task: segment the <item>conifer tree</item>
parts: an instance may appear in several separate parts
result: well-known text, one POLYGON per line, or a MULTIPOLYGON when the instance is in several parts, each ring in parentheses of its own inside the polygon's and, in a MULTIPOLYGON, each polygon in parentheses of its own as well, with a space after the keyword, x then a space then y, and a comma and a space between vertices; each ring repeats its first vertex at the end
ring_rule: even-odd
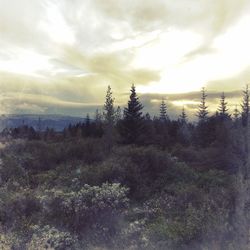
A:
POLYGON ((90 126, 90 117, 88 112, 85 119, 85 122, 86 126, 90 126))
POLYGON ((250 138, 249 127, 249 114, 250 110, 249 101, 249 88, 247 84, 246 87, 244 91, 243 92, 243 101, 241 107, 242 107, 242 111, 241 115, 242 119, 242 124, 244 128, 244 136, 245 154, 245 174, 249 179, 249 171, 250 173, 249 164, 249 142, 250 138))
POLYGON ((236 104, 233 115, 235 121, 239 119, 238 118, 240 117, 240 112, 237 105, 236 104))
POLYGON ((104 107, 104 114, 103 112, 105 123, 109 125, 109 126, 113 126, 114 125, 115 117, 114 102, 114 98, 112 97, 112 93, 111 88, 112 87, 108 86, 104 107))
POLYGON ((160 107, 160 120, 162 121, 166 121, 168 119, 167 112, 167 107, 165 102, 162 98, 162 101, 160 107))
POLYGON ((98 109, 96 109, 95 116, 95 122, 98 124, 102 122, 102 116, 98 109))
POLYGON ((249 89, 248 85, 246 85, 246 89, 243 92, 243 101, 241 106, 242 108, 242 114, 241 112, 242 120, 242 124, 245 128, 246 127, 248 126, 249 118, 250 107, 249 104, 249 89))
POLYGON ((221 94, 220 104, 218 110, 218 115, 222 116, 223 117, 230 117, 230 115, 228 113, 227 103, 225 99, 226 99, 224 92, 221 94))
POLYGON ((110 151, 112 149, 114 142, 115 132, 114 128, 116 115, 115 113, 114 104, 114 98, 112 97, 112 93, 111 88, 112 87, 108 86, 104 107, 104 113, 103 111, 104 121, 104 137, 106 148, 106 149, 110 151))
POLYGON ((38 133, 41 133, 42 129, 41 123, 41 119, 39 115, 38 123, 37 127, 38 133))
POLYGON ((208 113, 208 106, 206 106, 206 100, 207 96, 205 88, 203 87, 201 91, 201 102, 198 108, 197 116, 199 120, 199 122, 203 122, 207 119, 208 113))
POLYGON ((128 105, 124 110, 124 116, 120 132, 126 143, 136 143, 141 134, 144 126, 143 125, 143 115, 142 111, 143 107, 139 100, 138 95, 137 97, 136 90, 134 84, 133 84, 130 91, 131 92, 129 102, 128 100, 128 105))
POLYGON ((180 118, 181 125, 182 124, 186 124, 187 122, 187 115, 185 109, 185 108, 183 105, 182 112, 179 118, 180 118))
POLYGON ((98 111, 100 110, 96 109, 95 116, 95 136, 100 137, 103 135, 103 127, 102 118, 102 114, 98 111))
MULTIPOLYGON (((90 117, 88 112, 85 119, 85 123, 82 129, 82 133, 85 137, 89 137, 91 134, 91 122, 90 117)), ((76 124, 76 131, 79 137, 80 133, 80 124, 76 124)))
POLYGON ((115 123, 117 124, 122 118, 121 110, 120 106, 118 106, 115 112, 115 123))

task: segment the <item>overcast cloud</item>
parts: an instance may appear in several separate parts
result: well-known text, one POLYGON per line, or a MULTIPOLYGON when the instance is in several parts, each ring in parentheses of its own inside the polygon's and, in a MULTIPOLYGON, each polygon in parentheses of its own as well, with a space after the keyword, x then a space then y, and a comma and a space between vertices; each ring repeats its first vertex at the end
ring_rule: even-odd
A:
POLYGON ((200 88, 204 85, 211 92, 210 107, 214 112, 218 100, 211 96, 219 96, 223 90, 228 94, 228 101, 231 107, 240 102, 240 92, 250 78, 250 53, 248 52, 250 41, 249 31, 250 27, 250 2, 246 0, 146 0, 36 0, 0 0, 0 61, 1 113, 55 113, 77 115, 83 115, 87 112, 92 112, 103 103, 107 85, 111 85, 118 105, 125 106, 131 84, 135 83, 147 110, 156 113, 161 95, 167 98, 172 115, 184 105, 193 115, 200 88))

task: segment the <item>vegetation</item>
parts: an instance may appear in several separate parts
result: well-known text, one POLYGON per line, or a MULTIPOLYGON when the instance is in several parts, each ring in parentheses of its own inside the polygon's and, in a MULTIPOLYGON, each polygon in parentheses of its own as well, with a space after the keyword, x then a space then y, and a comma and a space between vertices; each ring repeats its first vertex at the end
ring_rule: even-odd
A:
POLYGON ((111 88, 108 87, 103 116, 97 111, 93 121, 88 117, 85 123, 71 125, 62 132, 36 130, 24 126, 11 130, 3 130, 2 139, 9 138, 0 153, 0 249, 54 249, 58 250, 71 249, 149 249, 198 249, 249 249, 249 244, 250 206, 249 185, 249 149, 248 130, 249 100, 248 87, 243 94, 242 113, 238 112, 231 118, 223 92, 218 111, 209 117, 205 89, 202 90, 201 101, 198 111, 199 122, 195 124, 189 123, 184 107, 178 120, 171 120, 167 113, 167 105, 163 100, 159 108, 159 118, 151 119, 149 114, 143 114, 143 106, 140 102, 133 84, 129 101, 122 118, 120 108, 115 108, 111 88))

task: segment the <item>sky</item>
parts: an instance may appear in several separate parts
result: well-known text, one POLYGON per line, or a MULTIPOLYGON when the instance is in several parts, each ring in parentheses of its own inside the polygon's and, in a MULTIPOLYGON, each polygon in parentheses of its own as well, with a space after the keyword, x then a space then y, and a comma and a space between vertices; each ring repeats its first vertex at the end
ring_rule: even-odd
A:
POLYGON ((236 104, 240 105, 241 92, 250 79, 250 34, 250 0, 244 0, 143 0, 0 0, 0 114, 22 113, 29 114, 60 114, 76 116, 84 116, 88 113, 92 114, 97 108, 101 109, 103 105, 107 86, 111 86, 116 105, 125 106, 128 100, 130 87, 133 82, 146 111, 156 115, 162 98, 166 100, 170 115, 177 116, 183 105, 191 118, 194 114, 200 99, 200 88, 206 87, 208 94, 208 103, 211 113, 216 111, 221 93, 225 92, 231 112, 236 104))

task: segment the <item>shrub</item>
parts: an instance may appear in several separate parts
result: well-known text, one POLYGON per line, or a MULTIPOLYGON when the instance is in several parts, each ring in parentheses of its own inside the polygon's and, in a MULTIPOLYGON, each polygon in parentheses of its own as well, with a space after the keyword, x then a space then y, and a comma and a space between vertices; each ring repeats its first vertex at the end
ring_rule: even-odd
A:
POLYGON ((61 231, 53 227, 47 226, 41 228, 38 226, 34 226, 33 228, 34 232, 30 242, 27 245, 27 250, 35 250, 33 249, 40 250, 48 249, 55 250, 70 250, 77 249, 78 242, 76 238, 72 236, 69 232, 61 231))
POLYGON ((49 222, 53 222, 59 226, 66 226, 70 230, 81 234, 87 231, 94 230, 96 234, 104 240, 118 232, 117 224, 128 206, 129 199, 126 196, 128 189, 117 184, 110 184, 106 183, 101 186, 93 186, 85 185, 77 191, 65 192, 61 190, 48 190, 42 198, 45 215, 49 222))
POLYGON ((1 189, 0 194, 1 198, 0 209, 0 214, 2 223, 6 224, 10 227, 11 226, 13 226, 17 228, 24 226, 23 221, 24 223, 27 219, 31 224, 31 222, 37 220, 36 216, 39 212, 41 207, 40 206, 39 201, 36 197, 32 190, 26 189, 22 189, 18 191, 20 192, 9 192, 8 193, 6 189, 1 189))

